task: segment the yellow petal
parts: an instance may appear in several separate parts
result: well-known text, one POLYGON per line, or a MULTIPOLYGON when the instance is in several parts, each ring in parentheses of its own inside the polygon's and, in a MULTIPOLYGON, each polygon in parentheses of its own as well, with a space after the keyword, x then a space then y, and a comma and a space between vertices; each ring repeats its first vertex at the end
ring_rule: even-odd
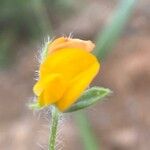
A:
POLYGON ((64 93, 65 89, 66 91, 67 84, 61 75, 57 74, 51 74, 53 75, 49 75, 49 76, 42 79, 38 81, 34 88, 34 93, 38 95, 38 100, 41 106, 45 105, 46 106, 52 104, 56 102, 61 98, 64 93))
POLYGON ((59 38, 55 40, 51 43, 48 45, 48 52, 49 54, 55 51, 60 50, 65 48, 69 48, 82 49, 89 52, 93 50, 95 46, 94 43, 93 43, 90 41, 86 41, 78 39, 73 39, 65 37, 60 37, 62 38, 59 38))
POLYGON ((34 85, 33 90, 35 94, 35 95, 40 96, 43 91, 45 88, 51 81, 52 80, 59 75, 57 74, 53 74, 51 75, 52 74, 48 75, 43 78, 38 80, 36 84, 34 85))
POLYGON ((92 54, 87 52, 87 51, 76 49, 62 49, 58 51, 57 51, 54 53, 53 53, 46 58, 43 64, 41 64, 40 69, 40 77, 43 78, 46 76, 47 76, 52 73, 57 74, 61 74, 65 79, 69 81, 71 80, 79 74, 85 70, 86 70, 92 65, 97 61, 95 56, 92 54))
POLYGON ((95 77, 99 70, 100 65, 99 64, 96 60, 95 63, 93 65, 89 66, 89 68, 81 73, 76 77, 74 78, 70 84, 70 85, 63 96, 63 98, 56 103, 56 105, 61 112, 62 110, 62 112, 66 110, 79 98, 82 93, 88 86, 93 79, 95 77))
POLYGON ((66 89, 67 84, 63 78, 60 74, 50 74, 50 75, 44 78, 39 80, 36 84, 33 89, 35 94, 40 97, 38 99, 38 100, 41 106, 46 105, 52 104, 53 103, 60 99, 64 93, 64 92, 66 89))
POLYGON ((53 79, 48 85, 45 89, 43 93, 44 106, 45 105, 50 105, 57 102, 59 100, 60 100, 64 93, 68 85, 65 81, 61 76, 58 77, 53 79))
POLYGON ((39 96, 38 96, 37 100, 38 102, 41 107, 45 106, 45 101, 44 100, 43 93, 39 96))

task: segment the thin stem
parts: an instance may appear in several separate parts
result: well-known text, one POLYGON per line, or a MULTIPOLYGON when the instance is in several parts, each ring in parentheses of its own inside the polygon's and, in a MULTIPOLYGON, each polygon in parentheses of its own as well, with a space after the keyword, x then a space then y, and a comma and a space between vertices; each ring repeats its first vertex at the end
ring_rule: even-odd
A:
POLYGON ((86 113, 81 112, 83 113, 79 112, 76 112, 75 114, 75 118, 77 122, 79 129, 80 133, 84 146, 85 150, 97 150, 101 149, 99 148, 99 144, 94 134, 90 125, 90 123, 87 118, 85 114, 86 113))
POLYGON ((56 140, 58 126, 59 118, 59 113, 57 109, 58 108, 52 107, 52 120, 50 128, 50 130, 49 143, 48 147, 49 145, 48 150, 55 150, 56 140))

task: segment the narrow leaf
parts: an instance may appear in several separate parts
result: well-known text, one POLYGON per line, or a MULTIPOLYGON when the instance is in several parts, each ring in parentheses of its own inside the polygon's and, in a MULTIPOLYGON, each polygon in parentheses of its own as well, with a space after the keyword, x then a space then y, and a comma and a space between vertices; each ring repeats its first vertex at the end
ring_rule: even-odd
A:
POLYGON ((107 96, 111 93, 111 90, 107 88, 99 87, 93 87, 89 89, 84 92, 76 103, 69 108, 66 112, 71 112, 79 110, 90 106, 94 104, 98 101, 100 100, 104 100, 102 98, 106 97, 107 96))
POLYGON ((100 142, 98 140, 95 136, 91 125, 89 121, 90 121, 88 117, 86 116, 85 112, 77 112, 73 115, 75 115, 75 119, 77 123, 77 125, 79 129, 82 142, 84 145, 84 150, 100 150, 99 145, 100 147, 100 142))
POLYGON ((94 53, 97 56, 101 59, 105 59, 104 58, 108 52, 112 49, 113 46, 119 38, 122 32, 124 27, 130 16, 132 11, 133 11, 133 7, 135 6, 136 0, 121 0, 119 4, 118 5, 118 9, 112 15, 111 21, 110 22, 101 33, 99 33, 97 38, 96 45, 97 45, 95 50, 94 53))

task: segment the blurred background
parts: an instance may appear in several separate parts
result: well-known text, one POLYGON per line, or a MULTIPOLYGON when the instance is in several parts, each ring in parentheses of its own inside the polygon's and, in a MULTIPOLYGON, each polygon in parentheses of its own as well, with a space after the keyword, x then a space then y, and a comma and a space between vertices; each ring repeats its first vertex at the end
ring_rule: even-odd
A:
MULTIPOLYGON (((53 38, 64 35, 67 36, 71 35, 76 38, 89 39, 97 42, 97 38, 108 24, 114 13, 118 8, 119 0, 29 0, 0 0, 0 104, 0 150, 46 150, 48 137, 49 123, 49 113, 47 110, 40 112, 34 112, 28 109, 27 104, 33 99, 32 87, 35 82, 35 72, 38 68, 38 59, 39 51, 48 37, 53 38)), ((94 81, 93 85, 108 87, 113 90, 113 94, 104 101, 90 108, 85 112, 97 140, 100 150, 149 150, 150 146, 150 58, 150 0, 137 0, 129 19, 124 28, 120 37, 113 47, 112 51, 107 50, 107 56, 102 62, 101 72, 94 81)), ((58 149, 72 150, 83 149, 83 144, 78 127, 73 115, 65 115, 61 122, 58 140, 59 145, 58 149)))

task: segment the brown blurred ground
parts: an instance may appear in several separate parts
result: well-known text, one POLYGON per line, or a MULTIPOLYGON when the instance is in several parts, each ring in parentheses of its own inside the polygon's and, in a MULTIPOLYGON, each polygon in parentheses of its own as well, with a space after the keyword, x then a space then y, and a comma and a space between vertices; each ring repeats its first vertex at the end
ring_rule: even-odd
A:
MULTIPOLYGON (((102 68, 100 76, 95 80, 95 84, 111 88, 113 90, 113 94, 105 101, 89 109, 88 113, 91 120, 93 129, 103 150, 149 150, 150 144, 150 91, 150 21, 150 4, 149 0, 142 0, 137 3, 135 11, 133 15, 125 29, 121 39, 118 42, 113 51, 102 64, 102 68)), ((34 113, 27 108, 26 105, 33 97, 32 88, 34 81, 34 70, 37 69, 38 64, 36 59, 38 46, 34 43, 33 45, 21 45, 20 47, 21 51, 16 54, 17 61, 9 70, 1 71, 0 76, 0 150, 25 150, 29 149, 34 150, 46 149, 46 145, 48 133, 47 134, 48 129, 47 112, 41 113, 41 118, 39 113, 34 113), (46 114, 46 118, 43 118, 44 114, 46 114)), ((55 31, 56 35, 64 33, 67 34, 73 31, 74 37, 93 38, 101 26, 102 28, 107 22, 108 17, 116 6, 116 1, 95 1, 87 1, 87 7, 78 13, 68 21, 62 24, 55 31)), ((72 123, 72 116, 66 116, 66 118, 62 120, 60 132, 62 137, 62 144, 59 144, 66 150, 73 150, 82 149, 81 143, 74 120, 72 123)))

